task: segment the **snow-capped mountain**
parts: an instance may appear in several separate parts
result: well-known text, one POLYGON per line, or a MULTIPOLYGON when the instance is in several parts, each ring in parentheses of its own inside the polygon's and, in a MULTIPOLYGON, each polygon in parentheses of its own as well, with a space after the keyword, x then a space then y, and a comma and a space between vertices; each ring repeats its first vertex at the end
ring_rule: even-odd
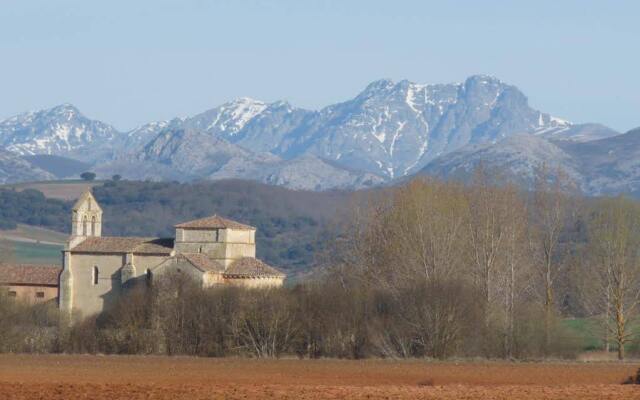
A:
POLYGON ((472 76, 463 83, 427 85, 403 81, 396 83, 389 80, 382 80, 371 83, 366 89, 352 100, 323 109, 292 136, 285 139, 277 149, 277 153, 286 156, 309 152, 341 164, 379 174, 389 179, 410 174, 420 169, 437 156, 450 152, 470 143, 494 142, 516 133, 544 133, 569 128, 571 124, 530 108, 524 95, 516 88, 506 84, 495 78, 484 76, 472 76))
POLYGON ((171 123, 170 121, 158 121, 141 125, 119 136, 119 148, 126 150, 127 153, 132 153, 138 151, 157 136, 157 134, 171 123))
POLYGON ((204 179, 214 180, 235 178, 256 180, 266 183, 305 190, 350 189, 370 187, 384 183, 383 178, 361 171, 353 171, 333 165, 313 156, 303 156, 290 160, 284 160, 273 154, 266 152, 255 152, 221 138, 215 136, 206 131, 171 124, 138 152, 98 166, 95 171, 104 176, 118 174, 134 179, 174 180, 185 181, 204 179))
POLYGON ((255 152, 269 152, 288 160, 309 154, 347 168, 362 170, 381 176, 387 180, 408 175, 417 171, 439 155, 448 153, 471 143, 492 143, 515 133, 530 133, 544 136, 559 135, 573 127, 571 123, 530 108, 525 96, 516 88, 489 76, 472 76, 462 83, 427 85, 403 81, 378 80, 370 84, 354 99, 327 107, 317 112, 296 108, 284 102, 269 104, 245 98, 234 101, 179 122, 179 125, 206 132, 213 137, 221 138, 255 152))
MULTIPOLYGON (((92 169, 104 176, 117 173, 127 178, 190 180, 202 179, 245 178, 298 188, 325 189, 332 188, 365 187, 408 176, 428 166, 449 165, 446 156, 459 151, 473 151, 474 156, 501 158, 498 153, 531 145, 585 142, 617 135, 615 131, 598 124, 574 124, 531 108, 525 95, 515 87, 490 76, 478 75, 459 83, 443 84, 420 84, 405 80, 397 82, 385 79, 373 82, 354 98, 316 111, 301 109, 282 101, 268 103, 248 98, 241 98, 192 116, 145 124, 128 132, 118 132, 108 124, 86 118, 74 107, 68 104, 41 111, 22 114, 0 122, 0 146, 20 155, 46 154, 62 156, 92 163, 92 169), (503 140, 518 136, 513 142, 503 140)), ((518 150, 524 158, 544 156, 544 152, 531 154, 518 150)))
POLYGON ((113 154, 115 141, 120 135, 116 129, 109 125, 99 121, 91 120, 82 115, 77 108, 69 104, 64 104, 50 109, 21 114, 0 122, 0 146, 20 155, 34 155, 43 154, 67 156, 78 160, 91 162, 109 157, 113 154))

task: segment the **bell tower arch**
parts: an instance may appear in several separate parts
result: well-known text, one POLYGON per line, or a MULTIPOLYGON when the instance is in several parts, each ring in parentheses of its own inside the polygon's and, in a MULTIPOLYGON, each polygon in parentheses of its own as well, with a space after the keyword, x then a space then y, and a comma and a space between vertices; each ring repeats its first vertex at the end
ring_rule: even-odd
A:
POLYGON ((94 197, 90 191, 85 191, 72 208, 72 236, 77 237, 101 237, 102 215, 102 210, 94 197))

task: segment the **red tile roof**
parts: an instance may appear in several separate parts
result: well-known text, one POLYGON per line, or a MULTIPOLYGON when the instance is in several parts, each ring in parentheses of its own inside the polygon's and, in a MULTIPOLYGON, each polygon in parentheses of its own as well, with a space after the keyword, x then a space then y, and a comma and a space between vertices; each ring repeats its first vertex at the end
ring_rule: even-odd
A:
POLYGON ((215 215, 208 217, 186 222, 175 225, 176 228, 207 229, 225 229, 248 230, 255 230, 255 227, 247 225, 228 219, 215 215))
POLYGON ((14 264, 0 263, 0 284, 14 284, 40 286, 42 285, 57 286, 59 281, 59 276, 62 270, 61 266, 53 265, 14 264))
POLYGON ((224 272, 224 266, 214 260, 210 259, 207 255, 198 253, 183 253, 179 255, 186 259, 186 260, 198 269, 203 272, 224 272))
POLYGON ((169 255, 173 249, 174 239, 134 237, 88 237, 82 242, 71 250, 72 253, 124 253, 147 254, 158 254, 169 255))
POLYGON ((272 267, 258 259, 250 257, 245 257, 233 262, 224 273, 224 277, 285 277, 286 275, 277 269, 272 267))

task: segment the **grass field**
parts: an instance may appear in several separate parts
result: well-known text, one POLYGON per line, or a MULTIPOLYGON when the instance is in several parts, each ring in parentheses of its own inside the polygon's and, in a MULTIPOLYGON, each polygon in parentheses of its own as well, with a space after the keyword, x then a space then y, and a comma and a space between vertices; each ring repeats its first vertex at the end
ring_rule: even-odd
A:
POLYGON ((26 189, 35 189, 42 192, 46 197, 67 200, 72 200, 76 199, 85 191, 97 185, 100 185, 104 183, 103 181, 93 181, 89 182, 81 180, 62 180, 58 181, 52 181, 34 182, 14 184, 4 185, 0 187, 13 188, 19 191, 26 189))
POLYGON ((36 243, 31 243, 7 241, 0 241, 0 262, 10 262, 32 264, 61 264, 61 255, 62 245, 56 245, 36 243))
POLYGON ((617 363, 523 363, 489 362, 437 363, 420 360, 406 361, 376 360, 354 361, 328 360, 260 360, 227 358, 221 359, 138 356, 1 355, 0 360, 0 397, 4 399, 110 399, 399 399, 640 399, 640 387, 620 383, 635 372, 637 365, 617 363))
POLYGON ((602 348, 602 342, 601 335, 597 334, 597 333, 602 331, 601 323, 593 319, 581 318, 572 318, 570 319, 565 319, 563 322, 567 327, 581 338, 583 349, 586 351, 598 350, 602 348))
POLYGON ((0 230, 0 262, 7 262, 26 263, 41 264, 60 264, 61 256, 61 252, 64 242, 69 238, 67 234, 21 224, 16 229, 10 230, 0 230))

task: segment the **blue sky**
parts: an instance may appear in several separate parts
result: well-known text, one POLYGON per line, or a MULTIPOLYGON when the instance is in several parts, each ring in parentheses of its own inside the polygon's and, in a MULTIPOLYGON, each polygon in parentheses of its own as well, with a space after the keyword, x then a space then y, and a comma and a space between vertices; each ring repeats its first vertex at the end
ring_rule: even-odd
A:
POLYGON ((490 74, 519 87, 529 98, 531 106, 575 122, 600 122, 622 131, 640 126, 640 30, 638 1, 444 1, 256 1, 163 1, 142 1, 0 0, 0 118, 65 102, 76 104, 86 116, 106 121, 123 130, 151 121, 193 114, 237 97, 246 96, 268 101, 287 100, 300 107, 317 108, 353 97, 371 81, 379 78, 404 79, 424 83, 457 82, 472 74, 490 74))

